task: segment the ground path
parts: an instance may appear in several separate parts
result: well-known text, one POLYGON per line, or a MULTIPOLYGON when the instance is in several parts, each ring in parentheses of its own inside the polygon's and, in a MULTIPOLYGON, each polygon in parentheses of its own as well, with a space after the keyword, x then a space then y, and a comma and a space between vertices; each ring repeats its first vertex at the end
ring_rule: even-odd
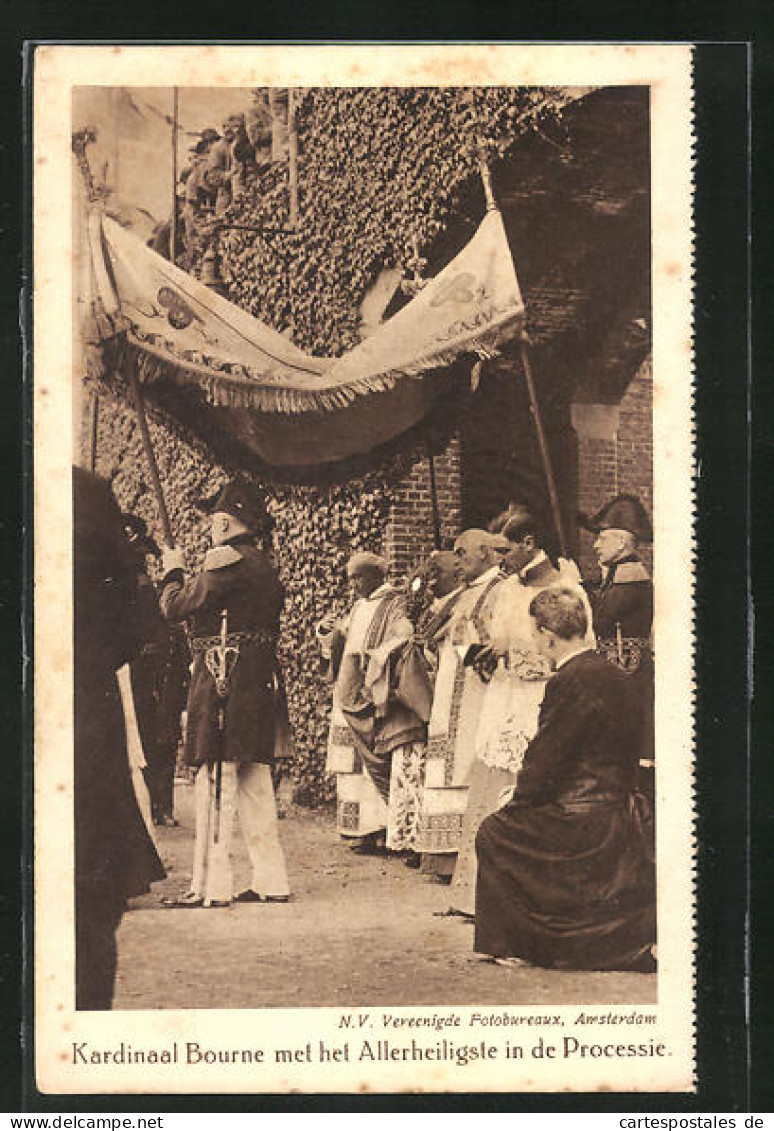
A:
MULTIPOLYGON (((183 891, 189 879, 193 836, 193 788, 186 783, 176 786, 179 828, 158 830, 159 848, 169 875, 151 894, 134 901, 119 931, 119 965, 114 1009, 236 1008, 383 1005, 518 1005, 618 1003, 636 1005, 656 1002, 656 976, 620 973, 566 973, 533 969, 513 970, 480 962, 472 953, 473 926, 460 919, 434 916, 448 905, 448 888, 405 867, 400 858, 356 856, 337 839, 332 815, 291 806, 280 826, 294 897, 288 905, 236 905, 222 910, 161 909, 158 897, 183 891)), ((236 877, 240 887, 250 885, 246 857, 238 829, 235 833, 236 877)))

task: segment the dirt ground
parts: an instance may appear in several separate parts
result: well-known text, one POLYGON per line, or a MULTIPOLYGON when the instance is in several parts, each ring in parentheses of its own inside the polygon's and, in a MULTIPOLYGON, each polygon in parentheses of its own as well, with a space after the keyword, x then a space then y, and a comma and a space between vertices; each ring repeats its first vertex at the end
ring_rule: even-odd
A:
MULTIPOLYGON (((290 806, 280 826, 294 899, 286 905, 234 905, 225 909, 165 909, 159 906, 159 896, 181 893, 189 884, 193 837, 193 787, 187 783, 176 786, 178 828, 158 829, 157 841, 169 876, 152 893, 134 901, 120 928, 115 1009, 237 1008, 384 1005, 529 1005, 573 1003, 655 1003, 657 995, 657 977, 625 973, 571 973, 529 969, 514 970, 482 962, 472 954, 473 926, 462 919, 436 916, 448 906, 448 888, 406 867, 399 857, 357 857, 337 838, 333 815, 290 806)), ((247 858, 237 827, 234 839, 237 890, 250 885, 247 858)))

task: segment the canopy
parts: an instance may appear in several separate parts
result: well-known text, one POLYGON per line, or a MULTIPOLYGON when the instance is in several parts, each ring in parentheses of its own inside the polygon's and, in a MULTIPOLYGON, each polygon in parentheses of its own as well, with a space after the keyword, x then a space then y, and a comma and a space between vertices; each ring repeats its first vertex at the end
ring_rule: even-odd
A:
POLYGON ((338 358, 317 358, 302 352, 286 337, 223 298, 143 244, 137 237, 100 211, 92 211, 89 224, 91 254, 99 296, 109 324, 101 336, 113 343, 112 360, 120 366, 133 366, 141 382, 168 381, 192 387, 210 410, 224 416, 228 429, 269 464, 300 466, 322 464, 361 454, 401 434, 422 419, 444 387, 445 368, 462 355, 493 356, 502 342, 522 332, 524 307, 500 212, 494 209, 487 213, 469 244, 401 310, 355 348, 338 358))

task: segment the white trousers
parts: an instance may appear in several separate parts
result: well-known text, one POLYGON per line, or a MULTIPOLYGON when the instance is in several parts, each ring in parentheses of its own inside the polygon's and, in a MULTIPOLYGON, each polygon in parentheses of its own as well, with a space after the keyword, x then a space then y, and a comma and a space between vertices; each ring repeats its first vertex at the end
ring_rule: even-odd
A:
POLYGON ((215 793, 216 770, 214 766, 203 765, 198 769, 195 785, 196 826, 191 890, 208 905, 213 901, 229 901, 234 897, 231 857, 234 817, 237 812, 252 869, 252 889, 261 895, 286 896, 290 893, 283 850, 279 840, 275 800, 270 768, 265 764, 222 762, 220 818, 216 816, 215 793))

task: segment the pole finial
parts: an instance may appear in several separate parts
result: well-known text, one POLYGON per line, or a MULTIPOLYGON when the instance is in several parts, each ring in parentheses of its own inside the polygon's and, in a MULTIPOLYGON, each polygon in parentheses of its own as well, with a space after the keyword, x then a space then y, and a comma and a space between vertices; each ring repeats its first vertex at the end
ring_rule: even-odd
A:
POLYGON ((494 194, 487 152, 487 145, 479 130, 479 121, 474 88, 469 88, 468 97, 472 115, 475 140, 473 146, 484 190, 487 212, 497 210, 497 204, 494 194))
POLYGON ((480 173, 483 185, 486 202, 486 212, 497 210, 497 204, 494 195, 491 172, 488 161, 485 144, 479 139, 476 146, 476 154, 480 173))
POLYGON ((87 189, 90 204, 98 199, 99 195, 88 160, 87 147, 97 141, 97 129, 92 126, 86 126, 72 132, 71 146, 87 189))

